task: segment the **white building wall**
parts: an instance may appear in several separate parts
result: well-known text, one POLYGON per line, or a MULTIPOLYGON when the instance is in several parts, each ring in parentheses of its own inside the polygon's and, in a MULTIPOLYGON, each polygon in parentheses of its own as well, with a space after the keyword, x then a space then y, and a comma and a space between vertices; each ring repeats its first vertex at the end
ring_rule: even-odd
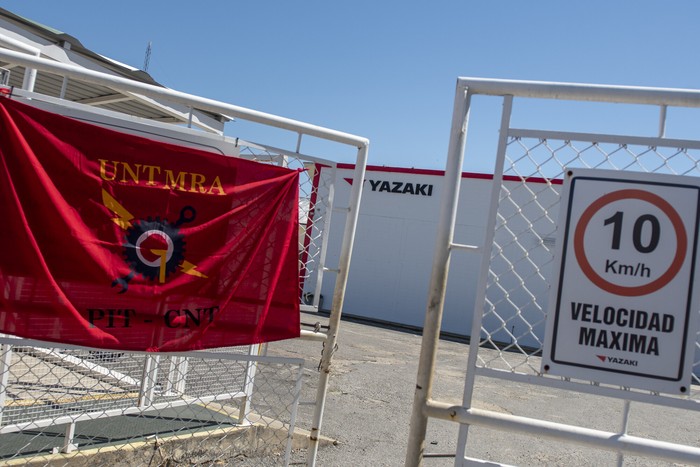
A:
MULTIPOLYGON (((423 327, 444 180, 443 173, 439 171, 384 167, 369 167, 365 177, 363 197, 344 307, 345 314, 417 327, 423 327)), ((452 256, 442 326, 442 331, 461 335, 470 335, 473 312, 481 255, 457 250, 452 256)), ((455 234, 455 243, 483 245, 492 183, 490 175, 464 173, 455 234)), ((553 223, 534 225, 537 235, 526 225, 519 234, 523 247, 534 248, 530 255, 551 255, 548 249, 541 247, 541 237, 552 238, 553 223)), ((337 212, 333 214, 326 265, 331 269, 337 265, 344 223, 344 214, 337 212)), ((347 205, 353 175, 351 166, 341 166, 336 171, 335 196, 338 206, 347 205)), ((524 320, 516 318, 507 323, 508 331, 518 335, 526 335, 521 344, 537 346, 537 339, 543 339, 544 325, 537 327, 531 337, 524 320)), ((327 273, 322 291, 325 309, 330 307, 334 275, 327 273)), ((541 319, 541 312, 528 304, 519 311, 534 323, 541 319)), ((541 287, 533 290, 540 302, 546 304, 549 289, 541 287)), ((498 340, 508 342, 508 334, 501 331, 494 334, 498 340)), ((496 330, 502 323, 490 323, 487 316, 483 325, 496 330)), ((504 282, 513 279, 504 273, 504 282)), ((535 190, 544 185, 535 182, 535 190)), ((517 255, 520 250, 516 247, 513 251, 517 255)))
MULTIPOLYGON (((438 171, 373 167, 368 170, 364 184, 363 198, 345 301, 344 313, 357 316, 413 326, 423 326, 434 249, 443 179, 442 173, 438 171)), ((443 330, 466 335, 469 331, 471 310, 478 266, 478 255, 461 255, 452 264, 450 287, 443 323, 443 330), (452 283, 457 281, 463 284, 455 288, 452 283)), ((484 208, 489 196, 490 180, 474 179, 472 188, 463 192, 464 199, 471 201, 462 203, 466 215, 460 217, 455 240, 461 243, 482 243, 486 214, 484 208)), ((332 268, 337 264, 345 217, 339 212, 333 214, 333 218, 326 264, 332 268)), ((336 170, 335 196, 340 207, 349 198, 352 176, 352 167, 344 166, 336 170)), ((330 306, 333 281, 326 275, 322 292, 326 306, 330 306)))

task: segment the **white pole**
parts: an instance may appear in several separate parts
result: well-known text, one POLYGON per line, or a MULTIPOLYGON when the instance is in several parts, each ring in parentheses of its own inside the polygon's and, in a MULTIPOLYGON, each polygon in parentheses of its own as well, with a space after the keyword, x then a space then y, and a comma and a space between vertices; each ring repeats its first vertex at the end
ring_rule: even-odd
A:
MULTIPOLYGON (((238 424, 242 426, 251 424, 249 417, 251 410, 251 401, 253 394, 255 377, 257 370, 257 362, 251 360, 246 363, 246 371, 242 391, 245 395, 241 402, 238 419, 238 424)), ((261 345, 259 344, 249 345, 248 355, 253 356, 259 356, 261 352, 261 345)))
MULTIPOLYGON (((2 422, 5 403, 7 396, 7 390, 9 386, 9 382, 10 368, 12 360, 12 346, 9 344, 1 344, 0 347, 0 422, 2 422)), ((4 336, 2 333, 0 336, 4 336)))
POLYGON ((359 149, 369 145, 369 139, 275 115, 257 111, 190 94, 121 77, 106 74, 72 65, 48 60, 7 49, 0 49, 0 59, 7 62, 35 68, 42 71, 54 73, 85 82, 106 86, 118 91, 135 93, 154 98, 163 98, 172 102, 194 107, 198 109, 223 114, 266 125, 312 136, 353 146, 359 149))
POLYGON ((659 138, 663 138, 665 137, 666 129, 667 105, 661 105, 660 107, 659 126, 659 138))
MULTIPOLYGON (((201 110, 223 114, 261 124, 356 147, 358 150, 355 169, 355 180, 363 180, 366 168, 369 140, 365 138, 326 128, 189 94, 79 67, 35 57, 5 49, 0 49, 0 60, 64 76, 85 82, 105 86, 121 92, 130 92, 153 98, 163 98, 172 102, 194 107, 201 110)), ((357 183, 352 188, 350 205, 341 250, 339 269, 332 305, 328 336, 325 342, 325 350, 322 360, 313 425, 310 437, 309 465, 314 465, 316 456, 333 351, 337 341, 337 331, 341 316, 361 198, 362 183, 357 183)), ((145 403, 147 394, 142 394, 140 400, 145 403)))
POLYGON ((155 389, 158 370, 158 367, 160 356, 154 356, 148 353, 145 357, 141 383, 138 401, 138 407, 146 407, 151 405, 154 403, 155 389))
POLYGON ((470 89, 470 93, 484 95, 498 96, 511 95, 519 97, 567 100, 607 102, 634 104, 661 105, 683 107, 700 107, 700 90, 686 89, 657 88, 633 86, 622 86, 529 81, 470 78, 459 78, 460 82, 470 89))
POLYGON ((65 99, 65 95, 67 90, 68 82, 69 84, 69 79, 66 77, 64 77, 62 81, 62 84, 61 89, 59 94, 59 98, 61 99, 65 99))
POLYGON ((606 450, 621 452, 635 456, 645 456, 668 461, 694 465, 700 465, 700 448, 616 433, 569 425, 553 422, 472 408, 457 406, 431 401, 425 410, 430 417, 471 425, 476 425, 507 432, 522 433, 539 439, 545 438, 563 441, 574 444, 593 447, 606 450))
MULTIPOLYGON (((0 45, 17 49, 27 54, 30 54, 36 57, 40 57, 40 49, 34 47, 5 35, 0 35, 0 45)), ((34 90, 37 73, 37 69, 25 66, 25 73, 22 88, 30 92, 34 90)))
MULTIPOLYGON (((631 402, 628 400, 624 400, 624 408, 622 418, 622 425, 620 435, 626 435, 628 430, 629 419, 631 406, 631 402)), ((618 467, 622 467, 624 462, 624 455, 621 451, 618 454, 618 461, 617 463, 618 467)))
MULTIPOLYGON (((476 366, 479 349, 479 340, 484 311, 483 310, 485 301, 491 257, 490 256, 494 240, 499 198, 503 181, 503 176, 508 136, 513 103, 513 96, 504 96, 499 134, 499 138, 487 221, 479 274, 479 281, 477 285, 473 311, 471 333, 463 398, 463 405, 467 408, 471 407, 476 374, 476 366)), ((465 454, 469 425, 462 425, 459 430, 458 441, 458 455, 465 454)))
POLYGON ((315 465, 319 439, 328 387, 328 383, 331 371, 331 363, 338 336, 338 329, 340 322, 355 235, 358 218, 366 167, 368 151, 368 147, 364 146, 358 150, 351 193, 350 206, 346 221, 339 261, 339 271, 337 276, 329 322, 328 336, 324 343, 324 348, 320 368, 320 373, 317 391, 315 408, 309 442, 307 465, 311 467, 315 465))
POLYGON ((407 466, 422 466, 427 425, 427 418, 423 410, 432 393, 433 374, 439 340, 440 330, 449 265, 451 245, 454 234, 468 120, 470 103, 470 93, 458 80, 455 95, 447 163, 444 180, 444 191, 441 202, 441 211, 432 270, 430 286, 419 361, 418 370, 405 464, 407 466))

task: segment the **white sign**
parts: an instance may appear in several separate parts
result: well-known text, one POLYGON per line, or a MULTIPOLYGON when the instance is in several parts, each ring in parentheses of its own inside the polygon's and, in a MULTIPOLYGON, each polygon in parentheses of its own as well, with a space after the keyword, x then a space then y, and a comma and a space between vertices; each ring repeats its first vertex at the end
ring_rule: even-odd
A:
POLYGON ((543 373, 670 393, 683 394, 688 392, 691 381, 698 308, 692 292, 696 283, 694 271, 697 250, 698 210, 700 203, 700 179, 678 176, 583 169, 568 170, 562 195, 556 268, 550 302, 542 364, 543 373))

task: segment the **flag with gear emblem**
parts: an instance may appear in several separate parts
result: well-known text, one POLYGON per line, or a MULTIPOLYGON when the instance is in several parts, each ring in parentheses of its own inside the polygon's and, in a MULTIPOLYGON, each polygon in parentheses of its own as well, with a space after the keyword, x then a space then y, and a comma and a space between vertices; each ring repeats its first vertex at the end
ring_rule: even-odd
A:
POLYGON ((0 99, 0 202, 6 221, 0 236, 0 332, 35 339, 110 349, 160 351, 178 351, 257 343, 296 337, 300 334, 298 250, 298 171, 193 149, 118 132, 44 111, 10 99, 0 99))

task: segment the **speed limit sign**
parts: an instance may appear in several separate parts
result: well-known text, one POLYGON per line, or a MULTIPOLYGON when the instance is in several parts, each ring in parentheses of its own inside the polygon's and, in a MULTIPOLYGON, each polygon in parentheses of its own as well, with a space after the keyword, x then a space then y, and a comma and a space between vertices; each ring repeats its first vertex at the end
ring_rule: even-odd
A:
POLYGON ((688 177, 585 169, 572 169, 567 172, 561 199, 557 259, 547 320, 542 369, 544 373, 671 393, 687 393, 691 381, 698 308, 693 292, 696 284, 694 271, 697 252, 698 212, 700 205, 700 180, 688 177))

